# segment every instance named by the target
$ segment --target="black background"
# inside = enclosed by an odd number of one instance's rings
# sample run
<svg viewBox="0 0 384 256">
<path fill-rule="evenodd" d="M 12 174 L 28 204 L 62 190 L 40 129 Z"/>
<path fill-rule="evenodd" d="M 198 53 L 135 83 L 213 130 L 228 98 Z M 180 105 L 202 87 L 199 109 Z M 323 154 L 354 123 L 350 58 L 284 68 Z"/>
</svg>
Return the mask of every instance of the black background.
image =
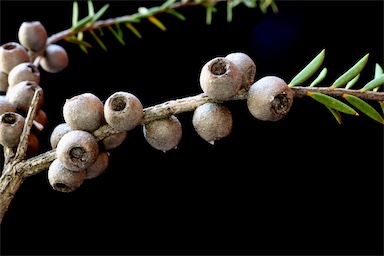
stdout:
<svg viewBox="0 0 384 256">
<path fill-rule="evenodd" d="M 183 126 L 183 137 L 177 149 L 165 153 L 155 150 L 145 140 L 140 126 L 131 131 L 122 145 L 110 151 L 110 164 L 106 172 L 95 179 L 88 180 L 74 193 L 59 193 L 50 188 L 45 171 L 27 179 L 16 194 L 1 224 L 1 254 L 50 255 L 69 254 L 304 254 L 383 255 L 383 126 L 362 114 L 358 117 L 344 115 L 340 125 L 324 106 L 308 98 L 295 99 L 291 110 L 285 118 L 277 122 L 258 121 L 249 114 L 244 101 L 226 102 L 233 115 L 234 123 L 232 134 L 212 146 L 198 137 L 191 124 L 192 112 L 177 115 Z M 84 38 L 94 45 L 87 56 L 76 46 L 63 41 L 58 42 L 68 50 L 70 65 L 57 75 L 41 71 L 41 83 L 45 96 L 44 108 L 50 122 L 41 135 L 41 151 L 49 150 L 49 133 L 62 120 L 61 109 L 66 98 L 85 92 L 92 92 L 104 100 L 115 91 L 123 90 L 133 92 L 146 107 L 166 101 L 202 93 L 198 81 L 200 69 L 209 59 L 236 51 L 247 52 L 257 65 L 256 79 L 269 75 L 277 75 L 287 82 L 321 50 L 326 49 L 324 64 L 329 73 L 322 84 L 328 85 L 366 54 L 371 53 L 368 62 L 355 87 L 362 86 L 373 77 L 375 63 L 383 64 L 383 1 L 276 1 L 280 13 L 262 14 L 258 8 L 250 9 L 242 5 L 235 8 L 233 22 L 227 23 L 225 3 L 219 3 L 211 25 L 205 24 L 205 8 L 191 7 L 179 10 L 187 19 L 182 21 L 171 15 L 163 14 L 156 16 L 168 28 L 164 32 L 146 20 L 134 25 L 144 37 L 140 39 L 123 26 L 125 46 L 121 45 L 106 29 L 102 38 L 108 49 L 105 53 L 87 32 Z M 40 20 L 50 35 L 68 28 L 71 22 L 72 1 L 1 1 L 1 44 L 17 40 L 17 29 L 23 21 Z M 111 1 L 104 18 L 136 13 L 138 6 L 157 6 L 161 1 Z M 80 15 L 86 15 L 86 1 L 79 1 Z M 108 2 L 94 1 L 96 11 Z"/>
</svg>

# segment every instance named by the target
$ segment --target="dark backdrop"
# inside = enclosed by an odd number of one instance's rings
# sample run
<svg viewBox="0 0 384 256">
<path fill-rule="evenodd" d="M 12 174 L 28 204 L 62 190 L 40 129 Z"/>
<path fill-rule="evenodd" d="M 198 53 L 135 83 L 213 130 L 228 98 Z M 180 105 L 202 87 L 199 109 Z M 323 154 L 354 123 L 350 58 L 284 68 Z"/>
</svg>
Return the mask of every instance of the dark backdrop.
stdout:
<svg viewBox="0 0 384 256">
<path fill-rule="evenodd" d="M 331 254 L 383 255 L 383 126 L 362 114 L 358 117 L 343 115 L 343 123 L 339 125 L 324 106 L 308 98 L 295 99 L 291 110 L 285 118 L 277 122 L 258 121 L 249 114 L 244 101 L 226 102 L 233 115 L 234 123 L 232 134 L 212 146 L 198 137 L 191 124 L 192 112 L 178 115 L 183 127 L 183 137 L 177 149 L 165 153 L 155 150 L 145 140 L 140 126 L 129 132 L 125 142 L 119 147 L 110 151 L 110 164 L 106 172 L 93 180 L 88 180 L 74 193 L 55 192 L 47 182 L 46 171 L 28 178 L 17 193 L 1 225 L 1 254 L 49 255 L 68 254 Z M 225 3 L 219 4 L 211 25 L 205 25 L 205 8 L 193 7 L 178 10 L 186 16 L 186 22 L 165 14 L 157 16 L 168 29 L 163 31 L 145 20 L 135 25 L 144 38 L 140 39 L 123 26 L 125 46 L 121 45 L 106 29 L 103 40 L 109 51 L 104 53 L 88 33 L 84 36 L 94 46 L 86 56 L 77 46 L 61 41 L 69 53 L 70 65 L 60 73 L 51 75 L 41 70 L 41 83 L 45 96 L 44 109 L 49 117 L 49 124 L 40 136 L 42 151 L 49 150 L 48 137 L 55 125 L 63 121 L 61 109 L 66 98 L 85 92 L 92 92 L 104 100 L 115 91 L 126 90 L 138 96 L 145 107 L 169 100 L 202 93 L 197 81 L 200 69 L 209 59 L 236 51 L 247 52 L 257 65 L 256 79 L 269 75 L 276 75 L 288 81 L 321 50 L 326 49 L 324 64 L 329 74 L 322 84 L 328 85 L 366 54 L 371 54 L 356 86 L 362 86 L 373 77 L 375 63 L 383 64 L 383 1 L 278 1 L 279 14 L 263 14 L 257 9 L 249 9 L 242 5 L 235 8 L 233 22 L 227 23 Z M 1 1 L 1 44 L 17 40 L 17 29 L 23 21 L 40 20 L 50 35 L 70 27 L 72 1 Z M 140 5 L 151 7 L 162 3 L 158 1 L 111 1 L 104 18 L 134 13 Z M 86 1 L 79 1 L 80 15 L 86 15 Z M 96 11 L 108 2 L 95 1 Z M 371 102 L 379 110 L 377 103 Z"/>
</svg>

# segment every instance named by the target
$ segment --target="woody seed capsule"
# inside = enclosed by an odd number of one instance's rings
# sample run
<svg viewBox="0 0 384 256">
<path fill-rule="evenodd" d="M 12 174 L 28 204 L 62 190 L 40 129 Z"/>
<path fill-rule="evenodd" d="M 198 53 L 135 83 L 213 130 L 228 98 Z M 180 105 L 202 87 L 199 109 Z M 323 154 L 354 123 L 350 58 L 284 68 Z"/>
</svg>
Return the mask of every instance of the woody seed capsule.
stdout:
<svg viewBox="0 0 384 256">
<path fill-rule="evenodd" d="M 143 117 L 143 106 L 138 98 L 134 95 L 130 93 L 120 91 L 113 94 L 107 99 L 104 105 L 104 114 L 106 122 L 114 129 L 118 131 L 127 131 L 131 130 L 140 124 Z"/>
<path fill-rule="evenodd" d="M 260 120 L 267 121 L 277 121 L 286 116 L 290 109 L 292 105 L 293 99 L 293 94 L 290 88 L 284 80 L 278 77 L 274 76 L 265 76 L 257 81 L 251 86 L 249 90 L 249 94 L 247 100 L 247 106 L 251 114 L 256 118 Z"/>
<path fill-rule="evenodd" d="M 213 99 L 220 100 L 226 100 L 234 96 L 239 90 L 242 84 L 242 75 L 239 69 L 233 62 L 228 59 L 220 57 L 216 57 L 207 62 L 202 68 L 200 74 L 199 83 L 200 81 L 200 86 L 205 94 L 209 97 Z"/>
<path fill-rule="evenodd" d="M 77 130 L 70 131 L 63 135 L 57 145 L 56 150 L 57 157 L 66 169 L 73 171 L 79 171 L 87 168 L 93 164 L 97 158 L 99 154 L 99 148 L 98 143 L 95 137 L 90 133 L 86 131 Z"/>
<path fill-rule="evenodd" d="M 20 44 L 16 42 L 11 42 L 1 45 L 0 50 L 0 68 L 4 73 L 9 74 L 10 71 L 17 65 L 24 62 L 29 62 L 29 56 L 27 50 Z"/>
<path fill-rule="evenodd" d="M 24 21 L 20 26 L 18 32 L 18 37 L 19 41 L 23 46 L 32 51 L 39 51 L 43 49 L 45 47 L 47 39 L 48 36 L 44 26 L 42 25 L 40 21 Z"/>
<path fill-rule="evenodd" d="M 4 112 L 0 117 L 0 144 L 4 146 L 5 147 L 13 147 L 17 146 L 20 140 L 20 137 L 24 127 L 25 122 L 25 118 L 20 114 L 15 112 Z"/>
<path fill-rule="evenodd" d="M 83 183 L 85 179 L 86 174 L 86 170 L 76 171 L 76 172 L 68 170 L 60 161 L 57 157 L 50 165 L 47 174 L 49 183 L 54 190 L 61 192 L 72 192 L 79 188 Z"/>
</svg>

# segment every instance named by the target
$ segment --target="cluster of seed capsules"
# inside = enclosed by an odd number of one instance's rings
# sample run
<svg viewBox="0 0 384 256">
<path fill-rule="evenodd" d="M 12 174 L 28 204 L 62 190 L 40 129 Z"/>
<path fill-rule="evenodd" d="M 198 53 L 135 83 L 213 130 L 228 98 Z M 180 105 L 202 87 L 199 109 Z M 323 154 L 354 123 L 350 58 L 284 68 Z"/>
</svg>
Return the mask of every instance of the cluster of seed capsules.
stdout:
<svg viewBox="0 0 384 256">
<path fill-rule="evenodd" d="M 27 156 L 32 156 L 38 152 L 40 145 L 38 136 L 47 125 L 48 121 L 45 111 L 43 110 L 44 94 L 40 84 L 40 72 L 37 66 L 32 62 L 32 56 L 36 55 L 40 55 L 39 62 L 40 67 L 46 71 L 52 73 L 57 73 L 64 69 L 68 64 L 68 56 L 66 51 L 62 46 L 55 44 L 51 44 L 47 45 L 47 33 L 44 27 L 39 21 L 34 21 L 30 22 L 23 22 L 20 26 L 18 32 L 18 41 L 6 43 L 0 46 L 0 132 L 0 144 L 5 147 L 14 148 L 19 144 L 20 138 L 32 100 L 37 89 L 39 89 L 41 93 L 38 101 L 35 107 L 35 116 L 28 140 Z"/>
<path fill-rule="evenodd" d="M 51 133 L 50 140 L 51 147 L 56 150 L 56 157 L 48 169 L 48 181 L 56 191 L 69 192 L 76 190 L 85 180 L 97 177 L 107 169 L 109 162 L 109 151 L 121 145 L 125 139 L 129 131 L 141 125 L 145 140 L 155 149 L 166 152 L 177 147 L 182 137 L 182 125 L 175 114 L 148 122 L 143 123 L 144 113 L 143 105 L 137 96 L 127 91 L 118 91 L 109 96 L 104 102 L 91 92 L 82 93 L 65 100 L 62 111 L 64 121 L 56 126 Z M 206 141 L 212 144 L 216 141 L 228 136 L 232 130 L 232 114 L 223 102 L 237 96 L 240 91 L 245 92 L 248 109 L 255 118 L 265 121 L 277 121 L 284 117 L 291 108 L 293 97 L 292 91 L 284 80 L 276 76 L 266 76 L 255 81 L 256 67 L 254 62 L 246 53 L 234 52 L 225 56 L 212 58 L 203 65 L 200 71 L 200 86 L 203 92 L 210 100 L 193 109 L 192 124 L 198 135 Z M 40 75 L 37 67 L 30 63 L 30 55 L 36 52 L 42 52 L 39 64 L 45 71 L 55 73 L 60 71 L 68 65 L 68 56 L 61 46 L 54 44 L 46 45 L 47 35 L 40 22 L 24 22 L 19 29 L 19 43 L 13 42 L 0 46 L 1 87 L 5 94 L 0 103 L 0 144 L 7 147 L 15 147 L 19 142 L 24 123 L 25 114 L 28 110 L 35 90 L 38 86 Z M 40 132 L 47 122 L 42 106 L 44 97 L 41 97 L 36 110 L 35 125 Z M 95 136 L 96 132 L 106 125 L 113 131 L 106 136 Z M 38 143 L 37 137 L 31 132 L 30 138 L 37 142 L 30 141 L 29 148 Z"/>
</svg>

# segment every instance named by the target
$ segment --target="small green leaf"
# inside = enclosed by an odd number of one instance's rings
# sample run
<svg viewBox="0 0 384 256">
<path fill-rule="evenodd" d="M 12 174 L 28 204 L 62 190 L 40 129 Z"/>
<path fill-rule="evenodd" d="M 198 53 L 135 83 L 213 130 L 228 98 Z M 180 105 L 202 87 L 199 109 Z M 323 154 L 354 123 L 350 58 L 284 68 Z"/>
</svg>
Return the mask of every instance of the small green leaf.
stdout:
<svg viewBox="0 0 384 256">
<path fill-rule="evenodd" d="M 108 28 L 116 38 L 122 45 L 125 45 L 125 43 L 121 35 L 117 32 L 110 26 L 108 26 Z"/>
<path fill-rule="evenodd" d="M 180 13 L 173 9 L 170 9 L 166 12 L 173 15 L 179 19 L 184 21 L 185 20 L 186 20 L 185 16 L 184 16 Z"/>
<path fill-rule="evenodd" d="M 384 84 L 384 74 L 381 75 L 373 79 L 367 83 L 364 87 L 359 90 L 362 92 L 372 90 Z"/>
<path fill-rule="evenodd" d="M 380 76 L 384 73 L 383 69 L 377 62 L 375 65 L 375 69 L 374 78 L 376 78 Z"/>
<path fill-rule="evenodd" d="M 126 27 L 130 29 L 138 38 L 142 38 L 142 36 L 134 26 L 130 23 L 125 23 Z"/>
<path fill-rule="evenodd" d="M 382 124 L 384 124 L 384 120 L 382 116 L 370 105 L 363 100 L 353 95 L 347 94 L 343 94 L 342 97 L 346 99 L 349 103 L 365 114 L 369 117 Z"/>
<path fill-rule="evenodd" d="M 101 40 L 95 33 L 93 30 L 91 30 L 89 31 L 99 45 L 104 51 L 107 51 L 107 49 L 103 42 Z"/>
<path fill-rule="evenodd" d="M 166 27 L 155 17 L 154 16 L 151 16 L 147 17 L 149 21 L 155 25 L 159 28 L 164 31 L 166 31 Z"/>
<path fill-rule="evenodd" d="M 76 26 L 78 19 L 79 12 L 78 5 L 77 1 L 74 1 L 73 4 L 72 19 L 72 28 Z"/>
<path fill-rule="evenodd" d="M 209 25 L 212 23 L 212 14 L 213 12 L 217 12 L 217 9 L 215 8 L 215 4 L 213 3 L 204 5 L 206 8 L 206 24 Z"/>
<path fill-rule="evenodd" d="M 75 31 L 79 30 L 85 26 L 92 18 L 91 16 L 87 16 L 85 17 L 79 21 L 78 21 L 76 25 L 72 27 L 72 30 Z"/>
<path fill-rule="evenodd" d="M 256 0 L 242 0 L 242 3 L 249 8 L 253 8 L 256 7 Z M 269 4 L 265 7 L 266 8 L 267 8 Z M 269 2 L 271 2 L 270 0 Z"/>
<path fill-rule="evenodd" d="M 315 100 L 329 107 L 339 111 L 347 114 L 354 115 L 358 116 L 358 113 L 352 108 L 346 104 L 328 95 L 326 95 L 321 93 L 313 92 L 307 92 L 306 95 L 309 96 Z"/>
<path fill-rule="evenodd" d="M 88 7 L 88 16 L 93 16 L 94 14 L 94 9 L 93 2 L 90 0 L 87 1 Z"/>
<path fill-rule="evenodd" d="M 233 2 L 229 1 L 227 3 L 227 22 L 231 22 L 233 18 Z"/>
<path fill-rule="evenodd" d="M 327 72 L 327 68 L 323 68 L 322 70 L 316 78 L 309 86 L 310 87 L 314 87 L 314 86 L 319 84 L 326 76 Z"/>
<path fill-rule="evenodd" d="M 101 16 L 105 13 L 109 6 L 109 4 L 104 5 L 94 16 L 93 14 L 92 21 L 94 22 L 100 19 Z"/>
<path fill-rule="evenodd" d="M 161 11 L 162 10 L 169 8 L 172 4 L 176 2 L 176 0 L 167 0 L 167 1 L 163 3 L 160 7 Z"/>
<path fill-rule="evenodd" d="M 368 61 L 369 53 L 368 53 L 362 58 L 354 65 L 339 77 L 334 81 L 330 88 L 331 89 L 339 87 L 344 85 L 362 71 Z"/>
<path fill-rule="evenodd" d="M 358 74 L 351 80 L 347 83 L 345 87 L 346 89 L 350 89 L 358 80 L 360 76 L 360 73 Z"/>
<path fill-rule="evenodd" d="M 338 123 L 341 124 L 342 122 L 342 117 L 339 111 L 336 110 L 327 106 L 326 106 L 327 108 L 332 114 Z"/>
<path fill-rule="evenodd" d="M 383 74 L 383 68 L 377 63 L 376 62 L 375 69 L 374 78 L 376 78 Z M 375 91 L 377 92 L 379 88 L 380 87 L 376 87 L 372 90 Z"/>
<path fill-rule="evenodd" d="M 303 83 L 305 81 L 311 76 L 319 69 L 323 62 L 325 54 L 325 49 L 324 49 L 309 63 L 293 78 L 289 84 L 290 87 Z"/>
</svg>

